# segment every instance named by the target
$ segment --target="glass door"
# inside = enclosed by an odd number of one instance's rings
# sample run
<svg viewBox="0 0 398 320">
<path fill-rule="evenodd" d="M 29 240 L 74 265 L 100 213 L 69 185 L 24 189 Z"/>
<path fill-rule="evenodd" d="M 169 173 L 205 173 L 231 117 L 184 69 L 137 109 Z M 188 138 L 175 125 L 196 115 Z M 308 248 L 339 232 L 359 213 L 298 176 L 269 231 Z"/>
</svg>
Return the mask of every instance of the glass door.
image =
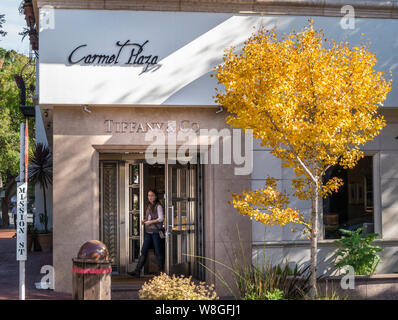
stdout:
<svg viewBox="0 0 398 320">
<path fill-rule="evenodd" d="M 134 270 L 137 264 L 140 252 L 140 248 L 142 241 L 142 230 L 141 221 L 143 213 L 143 165 L 142 161 L 135 161 L 131 162 L 128 162 L 128 217 L 128 255 L 127 267 L 128 271 Z"/>
<path fill-rule="evenodd" d="M 168 274 L 179 274 L 190 275 L 194 273 L 194 257 L 196 250 L 195 236 L 196 230 L 197 200 L 196 165 L 189 165 L 169 164 L 167 168 L 167 239 L 166 245 L 167 255 L 166 265 Z"/>
</svg>

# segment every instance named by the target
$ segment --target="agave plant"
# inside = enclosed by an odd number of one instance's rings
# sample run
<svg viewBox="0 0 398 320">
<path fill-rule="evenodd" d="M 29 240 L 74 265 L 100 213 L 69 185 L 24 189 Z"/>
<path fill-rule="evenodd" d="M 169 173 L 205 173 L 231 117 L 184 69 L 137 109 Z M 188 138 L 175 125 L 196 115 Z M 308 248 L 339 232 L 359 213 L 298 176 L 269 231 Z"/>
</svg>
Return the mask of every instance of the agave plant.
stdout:
<svg viewBox="0 0 398 320">
<path fill-rule="evenodd" d="M 48 147 L 38 142 L 28 169 L 29 175 L 29 181 L 35 184 L 38 183 L 43 190 L 44 210 L 44 214 L 42 219 L 46 233 L 48 233 L 48 218 L 46 202 L 46 190 L 47 186 L 52 184 L 52 160 L 51 153 Z"/>
</svg>

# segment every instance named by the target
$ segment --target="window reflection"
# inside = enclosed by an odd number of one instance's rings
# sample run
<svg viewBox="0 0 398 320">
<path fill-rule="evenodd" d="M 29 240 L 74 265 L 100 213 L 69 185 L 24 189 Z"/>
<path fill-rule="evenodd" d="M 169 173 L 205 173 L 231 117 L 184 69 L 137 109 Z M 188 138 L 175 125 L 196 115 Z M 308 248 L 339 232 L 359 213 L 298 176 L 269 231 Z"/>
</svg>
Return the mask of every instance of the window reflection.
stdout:
<svg viewBox="0 0 398 320">
<path fill-rule="evenodd" d="M 130 211 L 135 210 L 139 210 L 139 188 L 130 188 L 129 193 L 130 193 L 129 198 L 130 196 Z"/>
<path fill-rule="evenodd" d="M 374 233 L 374 227 L 373 189 L 373 160 L 371 156 L 366 156 L 358 162 L 358 164 L 352 169 L 345 169 L 339 166 L 336 166 L 328 170 L 325 176 L 325 182 L 331 178 L 338 177 L 342 179 L 344 184 L 337 193 L 334 193 L 323 201 L 325 239 L 336 239 L 341 237 L 341 233 L 338 229 L 355 230 L 359 228 L 363 228 L 363 233 Z"/>
<path fill-rule="evenodd" d="M 129 172 L 129 183 L 130 185 L 135 184 L 139 184 L 139 166 L 138 164 L 136 165 L 130 165 Z"/>
</svg>

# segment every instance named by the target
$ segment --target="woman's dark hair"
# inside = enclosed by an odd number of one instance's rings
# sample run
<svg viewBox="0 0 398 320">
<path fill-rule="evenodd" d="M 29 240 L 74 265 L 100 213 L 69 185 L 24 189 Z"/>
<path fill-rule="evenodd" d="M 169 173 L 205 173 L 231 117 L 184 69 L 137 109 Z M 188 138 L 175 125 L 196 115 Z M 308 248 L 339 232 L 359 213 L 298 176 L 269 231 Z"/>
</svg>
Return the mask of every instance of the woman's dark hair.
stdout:
<svg viewBox="0 0 398 320">
<path fill-rule="evenodd" d="M 151 192 L 155 194 L 156 198 L 155 202 L 153 205 L 152 203 L 148 201 L 147 207 L 149 207 L 151 211 L 151 212 L 155 212 L 154 211 L 157 205 L 158 204 L 160 203 L 158 194 L 156 190 L 154 189 L 149 189 L 147 192 L 147 196 L 149 192 Z"/>
</svg>

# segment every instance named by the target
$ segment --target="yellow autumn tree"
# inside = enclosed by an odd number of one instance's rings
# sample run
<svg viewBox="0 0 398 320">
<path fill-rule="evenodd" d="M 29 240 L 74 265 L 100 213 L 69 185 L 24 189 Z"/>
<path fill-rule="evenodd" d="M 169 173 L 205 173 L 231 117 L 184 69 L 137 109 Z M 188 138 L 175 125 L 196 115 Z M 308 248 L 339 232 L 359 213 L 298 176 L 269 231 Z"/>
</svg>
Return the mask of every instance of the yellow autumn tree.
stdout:
<svg viewBox="0 0 398 320">
<path fill-rule="evenodd" d="M 289 207 L 289 195 L 277 190 L 277 181 L 271 177 L 267 180 L 264 188 L 233 195 L 232 203 L 239 212 L 267 225 L 304 224 L 310 238 L 311 275 L 310 280 L 312 297 L 316 295 L 317 243 L 319 235 L 320 200 L 337 191 L 342 182 L 338 177 L 323 182 L 326 169 L 338 164 L 345 168 L 353 168 L 363 155 L 360 146 L 373 139 L 385 125 L 385 121 L 378 111 L 391 88 L 391 82 L 384 79 L 382 72 L 375 71 L 376 58 L 367 45 L 353 46 L 346 42 L 338 43 L 327 40 L 321 30 L 315 30 L 311 20 L 309 26 L 300 32 L 293 31 L 278 38 L 275 30 L 268 30 L 261 28 L 245 42 L 242 53 L 234 53 L 234 48 L 227 49 L 222 64 L 215 68 L 217 81 L 226 88 L 216 93 L 216 102 L 226 108 L 229 113 L 227 123 L 234 127 L 253 130 L 253 136 L 261 140 L 263 146 L 270 148 L 272 154 L 281 159 L 283 167 L 292 167 L 296 177 L 292 181 L 296 197 L 313 201 L 311 219 L 304 219 L 303 213 L 296 209 Z"/>
</svg>

